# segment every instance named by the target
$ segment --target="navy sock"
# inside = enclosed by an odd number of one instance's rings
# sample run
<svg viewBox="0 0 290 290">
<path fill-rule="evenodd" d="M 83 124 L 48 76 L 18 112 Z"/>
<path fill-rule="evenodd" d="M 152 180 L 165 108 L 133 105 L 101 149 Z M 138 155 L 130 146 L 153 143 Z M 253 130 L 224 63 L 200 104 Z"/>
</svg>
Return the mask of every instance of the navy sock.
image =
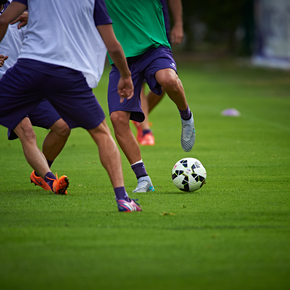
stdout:
<svg viewBox="0 0 290 290">
<path fill-rule="evenodd" d="M 143 162 L 138 162 L 138 163 L 131 165 L 131 167 L 135 174 L 137 179 L 139 179 L 141 177 L 149 175 L 147 173 Z"/>
<path fill-rule="evenodd" d="M 54 161 L 51 161 L 47 159 L 47 162 L 49 167 L 49 169 Z M 36 172 L 35 170 L 35 175 L 37 176 L 41 176 Z"/>
<path fill-rule="evenodd" d="M 127 193 L 126 192 L 125 187 L 116 187 L 118 188 L 114 188 L 115 196 L 116 200 L 123 199 L 121 200 L 125 200 L 129 202 L 130 200 L 130 199 Z"/>
<path fill-rule="evenodd" d="M 144 136 L 152 131 L 150 129 L 146 129 L 141 132 L 143 132 L 143 136 Z"/>
<path fill-rule="evenodd" d="M 189 108 L 188 106 L 186 110 L 179 110 L 181 118 L 184 120 L 189 120 L 191 117 L 191 112 Z"/>
<path fill-rule="evenodd" d="M 44 180 L 51 188 L 52 190 L 54 180 L 56 180 L 56 179 L 55 175 L 51 172 L 49 172 L 45 175 Z"/>
</svg>

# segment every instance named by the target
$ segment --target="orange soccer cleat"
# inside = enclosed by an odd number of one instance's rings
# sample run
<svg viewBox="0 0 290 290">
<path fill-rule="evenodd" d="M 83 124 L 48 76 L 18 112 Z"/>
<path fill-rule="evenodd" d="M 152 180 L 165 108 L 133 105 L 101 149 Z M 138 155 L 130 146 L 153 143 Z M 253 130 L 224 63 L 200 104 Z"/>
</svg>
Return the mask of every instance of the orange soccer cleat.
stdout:
<svg viewBox="0 0 290 290">
<path fill-rule="evenodd" d="M 30 176 L 31 183 L 35 183 L 34 184 L 39 186 L 43 188 L 45 190 L 46 190 L 50 191 L 51 189 L 49 185 L 44 181 L 42 177 L 38 176 L 36 176 L 35 171 L 34 169 Z"/>
<path fill-rule="evenodd" d="M 56 194 L 65 195 L 67 195 L 67 189 L 69 185 L 69 182 L 68 177 L 64 175 L 62 176 L 58 179 L 57 173 L 56 175 L 56 180 L 54 180 L 53 185 L 52 191 Z"/>
</svg>

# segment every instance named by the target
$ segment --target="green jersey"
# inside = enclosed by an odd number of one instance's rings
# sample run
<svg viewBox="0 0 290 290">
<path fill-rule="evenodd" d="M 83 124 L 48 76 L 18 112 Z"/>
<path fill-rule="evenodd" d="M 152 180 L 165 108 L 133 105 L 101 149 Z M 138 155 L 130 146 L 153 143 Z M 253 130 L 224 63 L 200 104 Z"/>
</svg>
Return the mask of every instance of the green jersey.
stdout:
<svg viewBox="0 0 290 290">
<path fill-rule="evenodd" d="M 171 48 L 166 35 L 163 11 L 162 10 L 162 5 L 159 0 L 105 0 L 108 12 L 113 24 L 113 28 L 117 38 L 121 44 L 125 53 L 126 58 L 141 55 L 149 49 L 153 47 L 165 46 Z M 114 63 L 109 56 L 110 64 Z"/>
</svg>

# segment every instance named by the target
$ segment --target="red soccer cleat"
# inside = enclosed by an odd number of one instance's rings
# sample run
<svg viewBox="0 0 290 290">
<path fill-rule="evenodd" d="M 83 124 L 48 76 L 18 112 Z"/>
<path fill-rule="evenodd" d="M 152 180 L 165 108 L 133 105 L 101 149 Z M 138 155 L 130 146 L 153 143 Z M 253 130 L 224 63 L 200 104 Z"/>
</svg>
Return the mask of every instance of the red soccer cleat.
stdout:
<svg viewBox="0 0 290 290">
<path fill-rule="evenodd" d="M 141 137 L 139 141 L 138 139 L 139 144 L 145 146 L 151 146 L 155 145 L 155 139 L 152 133 L 152 132 L 145 134 L 142 138 Z"/>
</svg>

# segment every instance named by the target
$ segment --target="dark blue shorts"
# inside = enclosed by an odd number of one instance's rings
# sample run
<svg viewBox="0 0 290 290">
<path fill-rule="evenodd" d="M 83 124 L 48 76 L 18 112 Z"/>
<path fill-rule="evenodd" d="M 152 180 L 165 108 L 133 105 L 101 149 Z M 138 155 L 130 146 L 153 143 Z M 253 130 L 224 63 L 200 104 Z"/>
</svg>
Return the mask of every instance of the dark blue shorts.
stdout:
<svg viewBox="0 0 290 290">
<path fill-rule="evenodd" d="M 91 89 L 88 85 L 82 73 L 68 68 L 62 68 L 63 77 L 59 75 L 54 75 L 36 70 L 32 68 L 35 61 L 31 61 L 32 66 L 22 66 L 17 63 L 7 71 L 0 81 L 0 124 L 12 130 L 19 124 L 22 119 L 31 114 L 31 117 L 39 114 L 34 111 L 44 98 L 51 103 L 58 113 L 67 123 L 70 128 L 81 127 L 88 130 L 98 127 L 105 118 L 104 112 L 95 97 Z M 36 118 L 37 126 L 45 127 L 50 125 L 50 121 L 47 116 L 43 118 Z"/>
<path fill-rule="evenodd" d="M 150 49 L 143 54 L 139 56 L 131 58 L 127 58 L 129 68 L 131 71 L 134 88 L 134 96 L 129 100 L 126 99 L 120 104 L 120 97 L 118 94 L 117 87 L 120 76 L 118 69 L 113 64 L 109 77 L 108 100 L 109 110 L 110 114 L 115 111 L 126 111 L 131 112 L 130 119 L 140 122 L 144 121 L 144 115 L 141 108 L 140 93 L 145 79 L 151 90 L 156 94 L 161 95 L 162 91 L 161 86 L 157 82 L 155 78 L 155 73 L 161 69 L 170 68 L 176 71 L 176 64 L 173 58 L 172 52 L 169 48 L 162 46 Z"/>
<path fill-rule="evenodd" d="M 28 116 L 33 126 L 35 126 L 43 128 L 48 129 L 57 121 L 61 118 L 61 117 L 55 109 L 49 102 L 48 100 L 42 100 L 42 101 Z M 11 140 L 17 139 L 19 137 L 12 130 L 8 129 L 8 139 Z"/>
</svg>

